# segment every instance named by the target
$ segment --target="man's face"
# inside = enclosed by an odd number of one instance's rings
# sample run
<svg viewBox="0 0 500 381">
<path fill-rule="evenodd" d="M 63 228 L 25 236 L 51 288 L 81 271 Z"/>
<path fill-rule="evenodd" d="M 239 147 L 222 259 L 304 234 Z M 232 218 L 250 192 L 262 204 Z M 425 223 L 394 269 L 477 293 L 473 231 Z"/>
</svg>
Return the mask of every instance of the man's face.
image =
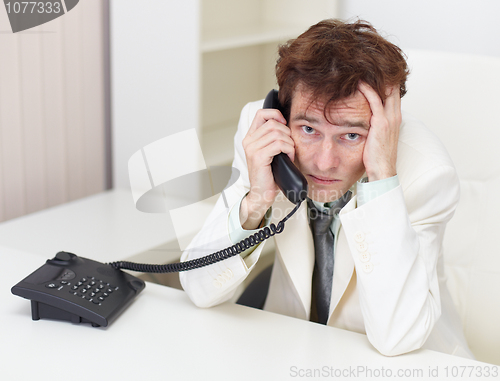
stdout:
<svg viewBox="0 0 500 381">
<path fill-rule="evenodd" d="M 364 174 L 363 152 L 370 124 L 371 112 L 369 104 L 364 95 L 357 91 L 353 96 L 329 105 L 327 112 L 328 120 L 324 117 L 324 105 L 320 102 L 310 104 L 310 93 L 306 91 L 296 90 L 292 102 L 289 123 L 292 138 L 295 144 L 295 156 L 294 163 L 305 176 L 309 185 L 308 196 L 315 201 L 324 202 L 334 201 L 343 195 Z"/>
</svg>

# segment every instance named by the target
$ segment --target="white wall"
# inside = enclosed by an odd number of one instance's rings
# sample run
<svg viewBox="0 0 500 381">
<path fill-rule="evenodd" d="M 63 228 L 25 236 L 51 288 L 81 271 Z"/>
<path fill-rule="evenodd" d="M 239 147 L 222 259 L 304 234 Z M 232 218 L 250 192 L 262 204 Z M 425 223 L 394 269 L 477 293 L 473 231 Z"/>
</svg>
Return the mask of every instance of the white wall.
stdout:
<svg viewBox="0 0 500 381">
<path fill-rule="evenodd" d="M 145 2 L 139 2 L 135 0 L 112 0 L 110 4 L 111 30 L 112 133 L 113 145 L 113 187 L 129 188 L 127 163 L 132 154 L 146 145 L 171 134 L 199 126 L 198 88 L 199 84 L 199 16 L 198 1 L 194 0 L 171 1 L 159 0 L 149 0 Z"/>
<path fill-rule="evenodd" d="M 341 18 L 347 19 L 358 16 L 370 22 L 385 36 L 390 35 L 389 39 L 403 49 L 416 49 L 437 50 L 470 54 L 487 55 L 500 57 L 500 23 L 498 19 L 500 15 L 500 1 L 495 0 L 349 0 L 342 0 L 340 14 Z"/>
</svg>

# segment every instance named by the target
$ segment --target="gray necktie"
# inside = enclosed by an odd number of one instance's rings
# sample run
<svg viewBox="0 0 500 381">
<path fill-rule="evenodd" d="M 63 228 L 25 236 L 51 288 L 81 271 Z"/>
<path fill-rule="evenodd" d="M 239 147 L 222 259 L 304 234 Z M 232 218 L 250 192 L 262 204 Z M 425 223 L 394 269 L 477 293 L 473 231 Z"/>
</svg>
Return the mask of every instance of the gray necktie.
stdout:
<svg viewBox="0 0 500 381">
<path fill-rule="evenodd" d="M 317 209 L 312 201 L 308 198 L 309 214 L 309 220 L 314 242 L 315 252 L 315 263 L 313 273 L 312 288 L 311 321 L 326 324 L 328 319 L 333 277 L 334 257 L 334 236 L 330 229 L 332 221 L 335 216 L 349 200 L 352 192 L 348 191 L 344 196 L 337 200 L 329 210 L 323 212 Z"/>
</svg>

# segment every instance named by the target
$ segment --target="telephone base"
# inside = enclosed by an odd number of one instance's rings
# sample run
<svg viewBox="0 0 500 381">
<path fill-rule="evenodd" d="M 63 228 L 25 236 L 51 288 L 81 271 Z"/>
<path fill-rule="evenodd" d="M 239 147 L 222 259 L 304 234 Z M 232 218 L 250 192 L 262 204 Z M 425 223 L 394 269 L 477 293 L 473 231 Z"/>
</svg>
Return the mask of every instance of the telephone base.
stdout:
<svg viewBox="0 0 500 381">
<path fill-rule="evenodd" d="M 32 320 L 49 319 L 69 321 L 76 324 L 83 323 L 90 323 L 94 327 L 100 327 L 100 325 L 94 322 L 88 320 L 80 316 L 71 313 L 56 307 L 50 306 L 50 305 L 32 300 L 31 303 Z"/>
<path fill-rule="evenodd" d="M 138 278 L 119 270 L 115 270 L 112 266 L 66 252 L 58 252 L 54 258 L 47 260 L 45 264 L 14 286 L 11 290 L 12 294 L 31 300 L 32 320 L 50 319 L 70 321 L 74 323 L 89 323 L 96 327 L 106 327 L 125 310 L 145 287 L 145 282 Z"/>
</svg>

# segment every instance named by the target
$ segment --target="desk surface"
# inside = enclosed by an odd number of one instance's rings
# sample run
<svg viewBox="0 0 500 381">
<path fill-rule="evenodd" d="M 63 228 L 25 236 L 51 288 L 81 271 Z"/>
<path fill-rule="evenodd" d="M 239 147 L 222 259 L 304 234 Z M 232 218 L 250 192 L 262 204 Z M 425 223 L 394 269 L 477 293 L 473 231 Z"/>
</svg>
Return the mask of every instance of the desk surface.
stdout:
<svg viewBox="0 0 500 381">
<path fill-rule="evenodd" d="M 144 213 L 136 210 L 130 191 L 118 189 L 101 193 L 12 220 L 0 224 L 0 245 L 40 254 L 44 257 L 52 257 L 59 251 L 68 251 L 84 257 L 96 258 L 104 262 L 108 262 L 124 259 L 129 259 L 169 242 L 176 242 L 175 232 L 169 214 Z M 178 258 L 178 252 L 174 252 L 173 257 Z M 145 258 L 153 262 L 152 258 Z M 162 253 L 168 257 L 168 253 Z"/>
<path fill-rule="evenodd" d="M 125 312 L 107 328 L 94 328 L 89 325 L 47 320 L 32 321 L 29 301 L 10 294 L 11 287 L 44 263 L 39 254 L 0 247 L 6 271 L 0 282 L 1 320 L 1 335 L 0 366 L 2 378 L 9 381 L 30 379 L 45 380 L 63 379 L 84 380 L 97 375 L 103 380 L 167 379 L 176 380 L 230 380 L 280 380 L 302 378 L 316 371 L 321 378 L 329 378 L 339 372 L 351 378 L 368 379 L 381 379 L 382 374 L 394 378 L 401 372 L 408 379 L 438 379 L 428 372 L 439 372 L 439 379 L 445 379 L 445 374 L 464 370 L 493 369 L 491 365 L 426 350 L 390 358 L 381 355 L 367 342 L 367 336 L 228 303 L 209 309 L 199 309 L 192 304 L 184 292 L 155 284 L 148 283 L 145 289 Z M 500 379 L 499 375 L 487 379 Z"/>
<path fill-rule="evenodd" d="M 281 380 L 303 378 L 310 379 L 316 373 L 322 378 L 334 378 L 340 372 L 345 378 L 372 379 L 394 378 L 419 379 L 446 379 L 446 373 L 455 380 L 466 370 L 464 379 L 479 379 L 468 374 L 472 371 L 485 373 L 487 368 L 492 372 L 492 365 L 425 350 L 391 358 L 380 355 L 368 342 L 367 336 L 228 303 L 209 309 L 199 309 L 192 304 L 184 292 L 150 283 L 126 311 L 107 328 L 94 328 L 89 325 L 47 320 L 32 321 L 29 301 L 10 294 L 11 287 L 39 267 L 58 250 L 74 251 L 79 255 L 102 261 L 126 258 L 163 242 L 169 221 L 166 215 L 135 214 L 135 208 L 123 209 L 123 204 L 130 201 L 128 193 L 114 191 L 0 224 L 0 251 L 4 269 L 0 284 L 0 339 L 0 373 L 5 380 L 85 380 L 96 376 L 104 380 L 150 380 L 159 379 L 186 380 L 227 380 Z M 500 373 L 493 377 L 484 377 L 480 379 L 500 379 Z"/>
</svg>

